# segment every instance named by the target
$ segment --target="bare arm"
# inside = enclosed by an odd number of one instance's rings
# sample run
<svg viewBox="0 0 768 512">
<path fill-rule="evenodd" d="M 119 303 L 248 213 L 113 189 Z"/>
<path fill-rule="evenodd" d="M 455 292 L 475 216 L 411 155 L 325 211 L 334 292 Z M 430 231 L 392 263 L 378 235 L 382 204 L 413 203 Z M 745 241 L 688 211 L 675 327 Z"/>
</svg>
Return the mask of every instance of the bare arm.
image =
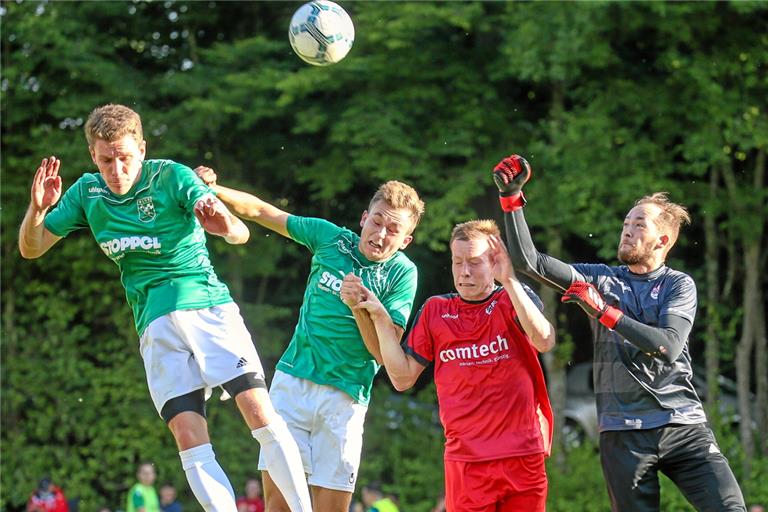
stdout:
<svg viewBox="0 0 768 512">
<path fill-rule="evenodd" d="M 240 218 L 257 223 L 283 236 L 290 238 L 287 229 L 287 221 L 289 214 L 249 193 L 222 186 L 216 183 L 216 174 L 211 168 L 199 166 L 194 170 L 198 176 L 216 192 L 218 198 Z"/>
<path fill-rule="evenodd" d="M 403 391 L 412 387 L 425 367 L 414 358 L 404 352 L 400 344 L 400 340 L 403 333 L 402 329 L 393 323 L 388 313 L 376 296 L 361 284 L 365 296 L 353 308 L 366 312 L 375 328 L 379 343 L 382 361 L 393 385 L 398 391 Z"/>
<path fill-rule="evenodd" d="M 494 276 L 503 286 L 511 299 L 521 325 L 528 336 L 532 345 L 540 352 L 546 352 L 554 348 L 556 340 L 555 329 L 531 299 L 517 278 L 506 250 L 501 240 L 492 236 L 489 240 L 491 248 L 494 252 Z"/>
<path fill-rule="evenodd" d="M 18 244 L 21 257 L 28 259 L 34 259 L 40 257 L 62 238 L 51 233 L 44 225 L 44 219 L 49 209 L 57 203 L 61 196 L 61 178 L 58 174 L 61 162 L 55 157 L 50 157 L 42 160 L 41 164 L 36 171 L 31 189 L 31 197 L 30 204 L 20 227 Z"/>
</svg>

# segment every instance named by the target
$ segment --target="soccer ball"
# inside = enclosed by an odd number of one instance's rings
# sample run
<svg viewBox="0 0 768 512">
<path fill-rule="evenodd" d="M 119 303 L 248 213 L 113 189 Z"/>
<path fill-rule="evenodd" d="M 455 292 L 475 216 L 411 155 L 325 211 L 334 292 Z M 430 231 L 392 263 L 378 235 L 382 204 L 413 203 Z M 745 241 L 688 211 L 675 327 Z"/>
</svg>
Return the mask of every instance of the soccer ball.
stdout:
<svg viewBox="0 0 768 512">
<path fill-rule="evenodd" d="M 298 8 L 292 17 L 289 28 L 289 38 L 292 48 L 300 58 L 310 64 L 318 66 L 324 66 L 336 63 L 343 59 L 351 48 L 354 41 L 354 27 L 351 19 L 344 9 L 332 1 L 326 0 L 316 0 L 307 3 Z"/>
</svg>

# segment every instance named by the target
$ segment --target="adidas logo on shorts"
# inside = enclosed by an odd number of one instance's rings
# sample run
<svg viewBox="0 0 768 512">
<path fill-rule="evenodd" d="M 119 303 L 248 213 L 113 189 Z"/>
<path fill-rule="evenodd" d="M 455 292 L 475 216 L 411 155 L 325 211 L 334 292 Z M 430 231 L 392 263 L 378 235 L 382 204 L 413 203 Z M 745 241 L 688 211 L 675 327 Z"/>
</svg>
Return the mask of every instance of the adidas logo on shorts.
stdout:
<svg viewBox="0 0 768 512">
<path fill-rule="evenodd" d="M 239 358 L 236 368 L 241 368 L 247 365 L 248 364 L 247 360 L 243 357 Z"/>
</svg>

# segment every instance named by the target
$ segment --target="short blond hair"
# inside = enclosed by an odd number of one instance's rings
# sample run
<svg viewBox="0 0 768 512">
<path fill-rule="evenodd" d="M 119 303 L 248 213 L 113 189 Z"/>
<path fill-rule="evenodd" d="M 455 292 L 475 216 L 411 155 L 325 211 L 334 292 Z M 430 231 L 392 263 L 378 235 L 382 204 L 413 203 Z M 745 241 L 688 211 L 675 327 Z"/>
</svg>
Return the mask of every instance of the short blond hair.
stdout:
<svg viewBox="0 0 768 512">
<path fill-rule="evenodd" d="M 480 220 L 473 220 L 458 224 L 453 228 L 449 244 L 456 240 L 468 241 L 483 238 L 487 238 L 493 236 L 500 237 L 500 229 L 494 220 L 484 219 Z"/>
<path fill-rule="evenodd" d="M 383 201 L 391 207 L 395 209 L 407 209 L 410 213 L 412 224 L 409 232 L 412 232 L 418 224 L 425 210 L 424 202 L 419 197 L 415 189 L 404 183 L 394 180 L 390 180 L 380 186 L 375 193 L 370 201 L 368 209 L 371 210 L 376 202 Z"/>
<path fill-rule="evenodd" d="M 139 144 L 144 140 L 141 120 L 139 114 L 124 105 L 114 104 L 109 104 L 95 108 L 90 114 L 84 128 L 85 134 L 89 147 L 93 147 L 98 139 L 108 142 L 112 142 L 120 139 L 128 135 L 132 136 Z"/>
<path fill-rule="evenodd" d="M 671 238 L 670 248 L 676 241 L 678 237 L 680 229 L 683 224 L 690 224 L 691 220 L 690 215 L 685 207 L 679 204 L 670 201 L 667 192 L 657 192 L 650 195 L 644 196 L 635 202 L 635 206 L 651 204 L 656 206 L 661 210 L 656 220 L 657 227 Z"/>
</svg>

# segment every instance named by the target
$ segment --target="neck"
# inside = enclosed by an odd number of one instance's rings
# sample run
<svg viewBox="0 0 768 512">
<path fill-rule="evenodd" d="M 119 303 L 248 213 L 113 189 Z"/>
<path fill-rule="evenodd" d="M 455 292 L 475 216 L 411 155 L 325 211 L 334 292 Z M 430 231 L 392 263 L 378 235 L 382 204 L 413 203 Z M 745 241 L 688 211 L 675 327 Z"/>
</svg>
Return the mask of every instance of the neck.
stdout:
<svg viewBox="0 0 768 512">
<path fill-rule="evenodd" d="M 662 266 L 665 262 L 662 260 L 652 260 L 654 261 L 649 261 L 628 265 L 629 270 L 633 273 L 638 274 L 646 274 L 655 270 Z"/>
</svg>

